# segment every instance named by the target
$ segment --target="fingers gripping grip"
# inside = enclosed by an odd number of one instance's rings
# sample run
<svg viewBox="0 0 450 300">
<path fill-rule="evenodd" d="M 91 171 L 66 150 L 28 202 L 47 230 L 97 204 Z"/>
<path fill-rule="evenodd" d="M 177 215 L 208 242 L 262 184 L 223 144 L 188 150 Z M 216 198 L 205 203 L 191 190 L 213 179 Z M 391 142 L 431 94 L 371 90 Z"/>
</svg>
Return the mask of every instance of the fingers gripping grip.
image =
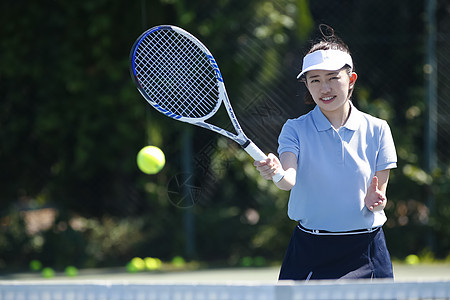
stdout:
<svg viewBox="0 0 450 300">
<path fill-rule="evenodd" d="M 248 140 L 246 144 L 242 147 L 253 159 L 257 161 L 265 160 L 268 158 L 267 157 L 252 141 Z M 280 181 L 284 176 L 283 172 L 280 172 L 275 174 L 272 178 L 272 180 L 276 183 Z"/>
</svg>

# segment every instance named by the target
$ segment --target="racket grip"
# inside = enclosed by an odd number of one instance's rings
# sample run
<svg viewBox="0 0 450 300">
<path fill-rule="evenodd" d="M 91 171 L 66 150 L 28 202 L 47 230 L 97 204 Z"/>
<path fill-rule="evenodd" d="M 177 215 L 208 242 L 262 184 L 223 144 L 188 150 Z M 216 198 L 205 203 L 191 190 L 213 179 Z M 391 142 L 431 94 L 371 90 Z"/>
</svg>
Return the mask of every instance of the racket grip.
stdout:
<svg viewBox="0 0 450 300">
<path fill-rule="evenodd" d="M 257 161 L 266 160 L 267 158 L 267 157 L 252 141 L 248 140 L 247 139 L 247 143 L 242 146 L 245 151 L 255 160 Z"/>
<path fill-rule="evenodd" d="M 248 140 L 247 139 L 247 143 L 242 146 L 245 151 L 255 160 L 258 161 L 265 160 L 267 159 L 267 155 L 258 148 L 252 141 Z M 277 183 L 278 182 L 284 177 L 284 172 L 280 172 L 275 174 L 272 178 L 273 182 Z"/>
</svg>

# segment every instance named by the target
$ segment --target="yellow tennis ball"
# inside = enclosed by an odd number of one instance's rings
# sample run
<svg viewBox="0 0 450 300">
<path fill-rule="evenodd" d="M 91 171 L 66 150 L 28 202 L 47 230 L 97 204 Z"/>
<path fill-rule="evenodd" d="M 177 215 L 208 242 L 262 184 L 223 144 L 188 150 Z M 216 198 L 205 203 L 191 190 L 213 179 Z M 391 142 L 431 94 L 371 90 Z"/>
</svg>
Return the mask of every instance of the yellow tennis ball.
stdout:
<svg viewBox="0 0 450 300">
<path fill-rule="evenodd" d="M 163 152 L 158 147 L 152 146 L 146 146 L 140 150 L 137 156 L 137 165 L 141 171 L 147 174 L 155 174 L 159 172 L 163 168 L 165 164 L 165 156 Z"/>
<path fill-rule="evenodd" d="M 74 266 L 68 266 L 66 267 L 64 273 L 65 271 L 66 276 L 71 277 L 76 277 L 78 274 L 78 269 Z"/>
<path fill-rule="evenodd" d="M 53 269 L 49 267 L 46 267 L 42 269 L 42 276 L 45 278 L 51 278 L 55 276 L 55 273 Z"/>
<path fill-rule="evenodd" d="M 145 269 L 145 263 L 143 259 L 139 257 L 136 257 L 131 260 L 131 264 L 135 267 L 136 270 L 141 271 Z"/>
<path fill-rule="evenodd" d="M 147 270 L 149 270 L 151 271 L 160 269 L 162 264 L 161 260 L 157 258 L 147 257 L 144 260 Z"/>
<path fill-rule="evenodd" d="M 408 255 L 405 259 L 405 262 L 408 264 L 413 265 L 418 264 L 420 263 L 420 259 L 417 255 L 411 254 L 412 255 Z"/>
</svg>

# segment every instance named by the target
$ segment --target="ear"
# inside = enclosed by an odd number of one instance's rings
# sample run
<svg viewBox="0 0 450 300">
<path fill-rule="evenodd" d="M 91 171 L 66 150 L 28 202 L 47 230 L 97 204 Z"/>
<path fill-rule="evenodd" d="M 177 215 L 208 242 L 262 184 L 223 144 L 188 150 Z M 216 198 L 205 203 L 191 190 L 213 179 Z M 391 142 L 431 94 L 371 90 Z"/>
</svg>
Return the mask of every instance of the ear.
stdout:
<svg viewBox="0 0 450 300">
<path fill-rule="evenodd" d="M 352 72 L 350 76 L 350 85 L 349 87 L 350 89 L 354 87 L 354 85 L 356 82 L 357 78 L 357 74 L 354 72 Z"/>
</svg>

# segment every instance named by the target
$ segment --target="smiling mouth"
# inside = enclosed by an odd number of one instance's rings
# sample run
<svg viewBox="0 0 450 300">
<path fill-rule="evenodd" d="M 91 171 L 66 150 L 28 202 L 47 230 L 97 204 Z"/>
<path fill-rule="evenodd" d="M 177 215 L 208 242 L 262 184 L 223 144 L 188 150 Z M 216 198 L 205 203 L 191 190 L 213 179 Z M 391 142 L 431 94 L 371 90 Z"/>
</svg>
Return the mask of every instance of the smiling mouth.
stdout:
<svg viewBox="0 0 450 300">
<path fill-rule="evenodd" d="M 334 98 L 335 100 L 335 96 L 331 96 L 329 97 L 323 97 L 320 99 L 324 102 L 329 102 L 333 100 Z"/>
</svg>

